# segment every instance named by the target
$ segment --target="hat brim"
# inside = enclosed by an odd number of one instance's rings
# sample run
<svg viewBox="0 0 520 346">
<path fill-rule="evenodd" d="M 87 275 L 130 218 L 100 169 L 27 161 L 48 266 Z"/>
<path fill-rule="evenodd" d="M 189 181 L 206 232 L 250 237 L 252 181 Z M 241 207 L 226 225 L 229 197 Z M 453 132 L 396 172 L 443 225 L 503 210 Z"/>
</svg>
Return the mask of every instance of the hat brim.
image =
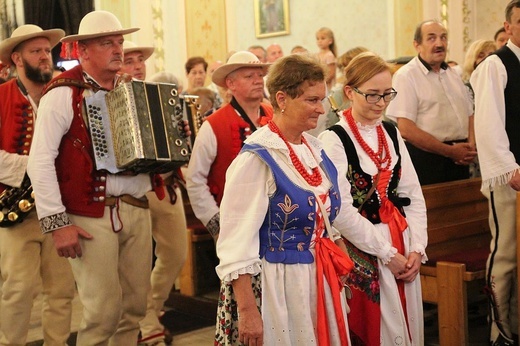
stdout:
<svg viewBox="0 0 520 346">
<path fill-rule="evenodd" d="M 23 42 L 31 39 L 40 37 L 44 37 L 48 39 L 52 48 L 56 46 L 65 35 L 65 32 L 61 29 L 51 29 L 14 37 L 8 38 L 0 42 L 0 59 L 4 64 L 9 65 L 13 64 L 11 57 L 13 51 L 19 44 Z"/>
<path fill-rule="evenodd" d="M 141 52 L 143 55 L 143 59 L 146 60 L 152 55 L 155 49 L 154 47 L 131 47 L 133 48 L 128 48 L 124 49 L 124 54 L 128 54 L 134 52 Z"/>
<path fill-rule="evenodd" d="M 124 29 L 111 31 L 107 31 L 98 33 L 88 34 L 78 34 L 66 36 L 61 39 L 61 42 L 66 43 L 78 41 L 91 39 L 101 37 L 115 35 L 124 35 L 132 33 L 137 31 L 141 29 L 139 28 L 127 28 L 129 29 Z"/>
<path fill-rule="evenodd" d="M 217 85 L 223 87 L 227 87 L 226 83 L 226 79 L 229 74 L 241 68 L 262 68 L 265 74 L 268 71 L 270 64 L 258 63 L 233 63 L 227 64 L 221 66 L 214 71 L 212 77 L 212 81 Z"/>
</svg>

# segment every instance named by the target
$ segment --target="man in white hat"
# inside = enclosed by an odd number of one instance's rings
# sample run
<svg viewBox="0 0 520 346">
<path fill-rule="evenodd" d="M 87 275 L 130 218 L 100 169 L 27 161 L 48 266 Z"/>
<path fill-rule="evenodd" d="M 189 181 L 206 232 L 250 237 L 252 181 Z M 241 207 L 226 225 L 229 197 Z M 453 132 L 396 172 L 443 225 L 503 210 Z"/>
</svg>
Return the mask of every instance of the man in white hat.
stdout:
<svg viewBox="0 0 520 346">
<path fill-rule="evenodd" d="M 170 342 L 172 337 L 159 320 L 159 316 L 172 288 L 176 278 L 180 272 L 187 256 L 186 239 L 186 221 L 181 192 L 174 172 L 170 172 L 163 175 L 165 186 L 159 187 L 164 190 L 166 197 L 160 200 L 154 191 L 147 192 L 152 224 L 152 235 L 155 242 L 155 254 L 156 258 L 154 267 L 151 273 L 151 289 L 148 294 L 146 316 L 140 323 L 141 335 L 139 345 L 150 345 L 159 346 L 164 344 L 167 335 Z M 138 80 L 146 80 L 146 66 L 145 62 L 153 53 L 154 47 L 139 46 L 133 42 L 125 40 L 123 46 L 124 55 L 123 66 L 120 72 L 125 73 Z"/>
<path fill-rule="evenodd" d="M 3 219 L 0 223 L 0 270 L 4 281 L 0 315 L 0 345 L 24 345 L 26 341 L 33 302 L 33 298 L 39 293 L 40 279 L 43 285 L 43 304 L 42 319 L 44 342 L 48 345 L 65 345 L 70 333 L 71 315 L 71 304 L 75 291 L 74 279 L 68 262 L 56 254 L 51 235 L 41 233 L 37 217 L 35 212 L 29 212 L 22 223 L 18 223 L 24 217 L 18 212 L 18 220 L 13 222 L 2 212 Z M 44 86 L 52 77 L 53 67 L 51 50 L 65 34 L 61 29 L 43 30 L 35 25 L 23 25 L 14 30 L 10 38 L 0 42 L 0 59 L 7 65 L 13 66 L 16 71 L 17 78 L 12 79 L 0 86 L 0 191 L 9 190 L 20 187 L 24 181 L 30 184 L 25 176 L 29 151 L 33 148 L 32 141 L 34 134 L 34 121 Z M 19 200 L 13 200 L 8 207 L 18 204 Z"/>
<path fill-rule="evenodd" d="M 259 127 L 265 125 L 272 117 L 273 111 L 270 105 L 262 103 L 264 84 L 264 80 L 269 64 L 261 63 L 253 53 L 246 51 L 240 51 L 233 54 L 226 63 L 215 70 L 212 76 L 212 81 L 219 86 L 228 88 L 233 96 L 231 102 L 208 117 L 199 130 L 193 149 L 186 176 L 188 193 L 191 205 L 196 217 L 204 224 L 211 235 L 216 240 L 220 231 L 219 220 L 219 206 L 223 195 L 226 171 L 233 160 L 238 154 L 246 138 Z M 232 340 L 238 340 L 238 335 L 226 334 L 224 325 L 218 325 L 216 333 L 216 340 L 223 344 L 232 344 Z M 236 322 L 236 312 L 218 310 L 217 320 Z M 221 285 L 220 299 L 234 299 L 230 292 L 230 285 Z"/>
<path fill-rule="evenodd" d="M 150 286 L 151 249 L 150 215 L 144 195 L 153 188 L 149 174 L 128 175 L 124 174 L 115 175 L 95 168 L 90 135 L 84 117 L 86 112 L 83 100 L 101 90 L 112 90 L 117 85 L 120 70 L 123 64 L 123 35 L 135 32 L 138 28 L 123 29 L 119 20 L 112 13 L 104 11 L 93 11 L 84 16 L 80 23 L 78 34 L 64 37 L 62 43 L 76 43 L 80 64 L 50 82 L 41 101 L 33 148 L 29 159 L 28 170 L 38 202 L 37 211 L 43 233 L 52 235 L 58 254 L 69 259 L 77 284 L 79 297 L 84 307 L 83 318 L 77 337 L 77 345 L 136 345 L 140 320 L 144 317 L 146 309 L 146 295 Z"/>
<path fill-rule="evenodd" d="M 150 46 L 139 46 L 131 41 L 125 40 L 123 44 L 123 49 L 124 55 L 123 66 L 120 72 L 128 74 L 134 78 L 138 80 L 144 81 L 146 78 L 146 66 L 145 62 L 154 52 L 155 48 Z"/>
</svg>

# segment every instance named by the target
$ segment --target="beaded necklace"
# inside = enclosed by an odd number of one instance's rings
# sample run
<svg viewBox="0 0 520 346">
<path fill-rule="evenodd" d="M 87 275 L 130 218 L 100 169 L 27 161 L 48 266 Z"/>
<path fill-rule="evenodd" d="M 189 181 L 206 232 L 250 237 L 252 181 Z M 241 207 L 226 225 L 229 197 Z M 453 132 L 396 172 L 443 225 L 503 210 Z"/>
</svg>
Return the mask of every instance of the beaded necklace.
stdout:
<svg viewBox="0 0 520 346">
<path fill-rule="evenodd" d="M 277 126 L 273 121 L 269 121 L 268 126 L 271 131 L 275 133 L 283 140 L 287 147 L 289 151 L 289 155 L 293 165 L 296 169 L 309 185 L 316 187 L 322 183 L 322 177 L 317 167 L 312 168 L 312 174 L 309 174 L 303 164 L 297 156 L 294 151 L 292 147 L 288 142 Z M 302 135 L 301 139 L 303 144 L 307 146 L 311 150 L 305 138 Z"/>
<path fill-rule="evenodd" d="M 387 141 L 381 124 L 376 127 L 378 138 L 378 149 L 377 153 L 373 151 L 370 147 L 364 140 L 361 135 L 353 117 L 351 112 L 345 112 L 345 116 L 348 124 L 350 128 L 353 133 L 355 138 L 362 148 L 368 155 L 374 163 L 379 171 L 388 170 L 392 162 Z"/>
</svg>

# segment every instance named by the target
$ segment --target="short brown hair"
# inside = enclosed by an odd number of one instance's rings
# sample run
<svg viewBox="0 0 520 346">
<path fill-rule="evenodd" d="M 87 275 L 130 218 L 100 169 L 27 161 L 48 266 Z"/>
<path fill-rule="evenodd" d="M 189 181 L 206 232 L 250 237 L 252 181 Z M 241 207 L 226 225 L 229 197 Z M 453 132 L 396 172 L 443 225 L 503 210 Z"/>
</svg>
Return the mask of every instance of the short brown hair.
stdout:
<svg viewBox="0 0 520 346">
<path fill-rule="evenodd" d="M 273 107 L 276 110 L 280 109 L 277 103 L 276 94 L 279 91 L 285 92 L 290 98 L 296 98 L 303 94 L 304 91 L 302 87 L 303 83 L 309 82 L 311 85 L 318 82 L 325 82 L 325 71 L 317 59 L 306 55 L 298 54 L 292 54 L 279 59 L 270 67 L 266 84 L 270 95 L 270 100 Z"/>
<path fill-rule="evenodd" d="M 204 66 L 204 71 L 207 71 L 208 64 L 204 58 L 199 56 L 195 56 L 197 57 L 193 57 L 189 58 L 185 64 L 186 73 L 189 74 L 190 72 L 196 65 L 201 64 Z"/>
</svg>

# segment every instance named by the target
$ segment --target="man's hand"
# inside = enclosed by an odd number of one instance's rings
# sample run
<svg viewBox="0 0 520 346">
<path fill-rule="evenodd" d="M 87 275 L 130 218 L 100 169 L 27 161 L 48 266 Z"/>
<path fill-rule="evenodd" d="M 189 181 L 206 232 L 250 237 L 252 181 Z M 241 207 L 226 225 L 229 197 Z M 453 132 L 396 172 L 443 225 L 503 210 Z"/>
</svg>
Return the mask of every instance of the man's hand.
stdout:
<svg viewBox="0 0 520 346">
<path fill-rule="evenodd" d="M 75 225 L 71 225 L 56 230 L 52 232 L 52 235 L 55 246 L 60 257 L 71 258 L 82 257 L 82 251 L 81 247 L 79 243 L 79 238 L 92 239 L 92 235 L 87 232 L 81 228 Z"/>
<path fill-rule="evenodd" d="M 179 126 L 181 129 L 185 137 L 190 137 L 192 133 L 190 128 L 189 123 L 187 120 L 182 120 L 182 123 L 179 124 Z"/>
<path fill-rule="evenodd" d="M 517 171 L 516 171 L 509 182 L 510 187 L 514 189 L 516 191 L 520 191 L 520 173 Z"/>
<path fill-rule="evenodd" d="M 473 162 L 477 154 L 477 152 L 471 144 L 467 143 L 453 143 L 449 153 L 449 157 L 457 164 L 464 165 L 468 165 Z"/>
</svg>

